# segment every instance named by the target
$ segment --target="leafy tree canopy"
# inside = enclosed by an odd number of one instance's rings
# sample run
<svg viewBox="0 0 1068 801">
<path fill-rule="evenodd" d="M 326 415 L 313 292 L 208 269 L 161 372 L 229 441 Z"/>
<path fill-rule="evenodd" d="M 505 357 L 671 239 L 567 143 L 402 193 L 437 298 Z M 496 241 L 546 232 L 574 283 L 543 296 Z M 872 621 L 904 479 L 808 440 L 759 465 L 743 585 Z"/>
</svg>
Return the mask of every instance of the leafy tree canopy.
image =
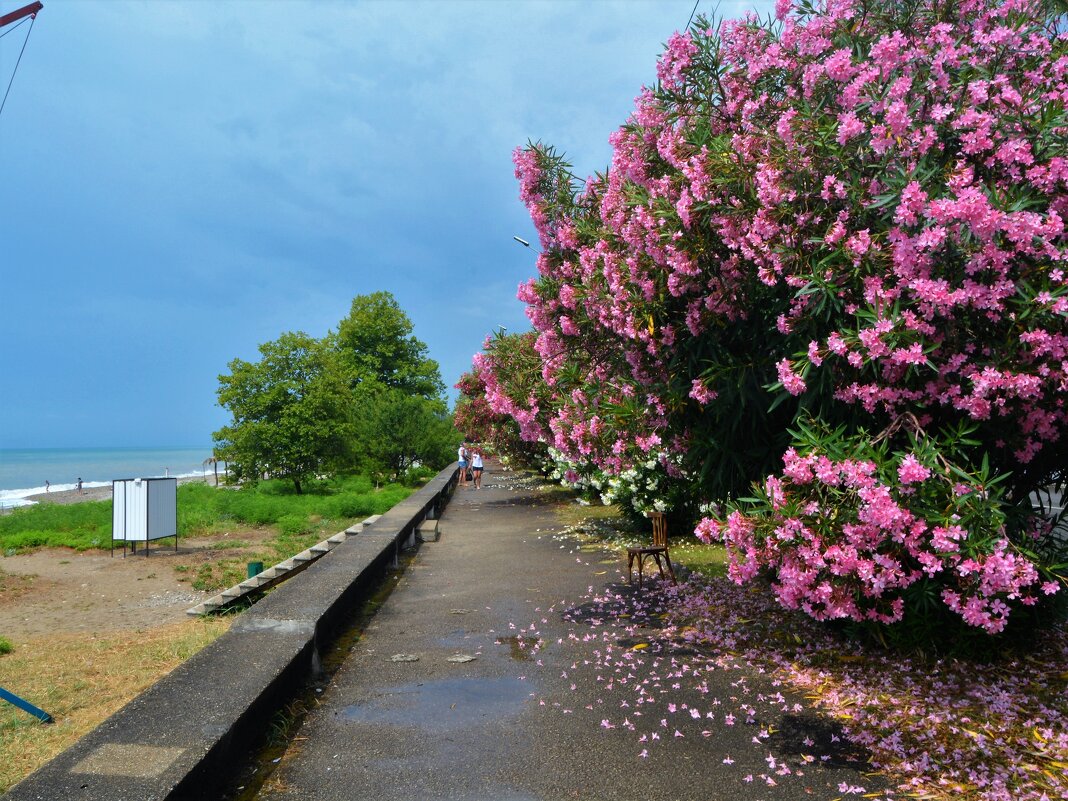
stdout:
<svg viewBox="0 0 1068 801">
<path fill-rule="evenodd" d="M 290 332 L 260 346 L 261 359 L 256 363 L 235 359 L 229 363 L 230 373 L 219 376 L 218 403 L 232 414 L 232 423 L 214 433 L 216 453 L 229 464 L 231 474 L 244 481 L 255 482 L 265 474 L 291 480 L 299 494 L 303 482 L 316 474 L 331 470 L 344 459 L 352 429 L 350 394 L 338 365 L 338 355 L 326 343 L 301 332 Z"/>
<path fill-rule="evenodd" d="M 411 321 L 389 292 L 380 292 L 355 297 L 349 315 L 327 336 L 319 340 L 301 332 L 284 334 L 277 340 L 260 346 L 261 359 L 256 363 L 236 359 L 229 364 L 230 373 L 219 377 L 218 401 L 232 414 L 232 422 L 214 434 L 217 456 L 230 464 L 232 476 L 251 483 L 266 475 L 292 480 L 298 493 L 309 476 L 354 468 L 371 472 L 402 474 L 414 466 L 442 467 L 450 461 L 458 436 L 444 401 L 444 388 L 437 363 L 428 357 L 426 345 L 413 335 Z"/>
<path fill-rule="evenodd" d="M 382 291 L 354 298 L 349 315 L 340 322 L 334 338 L 351 386 L 370 381 L 376 381 L 384 386 L 401 390 L 404 394 L 421 396 L 428 399 L 438 399 L 443 396 L 444 388 L 437 362 L 428 357 L 427 345 L 413 335 L 413 326 L 408 316 L 399 306 L 391 293 Z"/>
<path fill-rule="evenodd" d="M 357 400 L 355 415 L 355 463 L 362 472 L 402 475 L 414 466 L 421 465 L 437 469 L 444 468 L 454 457 L 454 450 L 461 439 L 443 402 L 370 383 L 362 385 L 356 392 Z"/>
</svg>

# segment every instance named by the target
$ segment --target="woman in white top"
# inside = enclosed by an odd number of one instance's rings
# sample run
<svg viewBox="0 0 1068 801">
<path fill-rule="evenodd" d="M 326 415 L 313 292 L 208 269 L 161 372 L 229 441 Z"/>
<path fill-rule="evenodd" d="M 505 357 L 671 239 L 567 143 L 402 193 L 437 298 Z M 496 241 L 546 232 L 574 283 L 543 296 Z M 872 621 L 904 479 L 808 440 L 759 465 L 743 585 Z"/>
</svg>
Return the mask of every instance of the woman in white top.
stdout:
<svg viewBox="0 0 1068 801">
<path fill-rule="evenodd" d="M 466 486 L 466 475 L 468 463 L 468 452 L 464 444 L 461 444 L 458 450 L 459 474 L 458 486 Z"/>
<path fill-rule="evenodd" d="M 472 460 L 472 467 L 474 488 L 477 489 L 481 488 L 481 482 L 483 471 L 483 461 L 480 449 L 476 448 L 473 453 Z"/>
</svg>

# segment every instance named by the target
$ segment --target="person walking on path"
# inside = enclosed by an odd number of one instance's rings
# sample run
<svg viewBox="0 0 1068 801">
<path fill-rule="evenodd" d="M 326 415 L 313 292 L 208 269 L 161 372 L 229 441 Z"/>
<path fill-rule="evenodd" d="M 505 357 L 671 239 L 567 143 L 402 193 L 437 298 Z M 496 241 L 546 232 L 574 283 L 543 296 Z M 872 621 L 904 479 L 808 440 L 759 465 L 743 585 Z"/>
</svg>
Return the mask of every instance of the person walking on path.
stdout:
<svg viewBox="0 0 1068 801">
<path fill-rule="evenodd" d="M 466 486 L 466 474 L 468 463 L 468 453 L 465 442 L 460 445 L 458 451 L 459 471 L 459 486 Z"/>
<path fill-rule="evenodd" d="M 475 448 L 473 452 L 472 461 L 473 484 L 476 490 L 481 488 L 483 469 L 483 460 L 480 448 Z"/>
</svg>

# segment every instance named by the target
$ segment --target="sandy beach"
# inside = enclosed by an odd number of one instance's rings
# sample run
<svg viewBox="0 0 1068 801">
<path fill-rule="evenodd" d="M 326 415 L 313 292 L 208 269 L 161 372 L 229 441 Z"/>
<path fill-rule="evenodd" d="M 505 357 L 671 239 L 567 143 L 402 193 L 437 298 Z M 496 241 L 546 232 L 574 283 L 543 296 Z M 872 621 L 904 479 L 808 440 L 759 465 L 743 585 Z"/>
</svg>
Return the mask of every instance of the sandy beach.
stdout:
<svg viewBox="0 0 1068 801">
<path fill-rule="evenodd" d="M 107 485 L 99 487 L 87 487 L 80 491 L 76 490 L 54 491 L 27 496 L 28 500 L 40 503 L 69 504 L 87 501 L 93 501 L 110 500 L 112 496 L 112 485 Z M 214 476 L 201 477 L 195 476 L 191 477 L 183 477 L 176 479 L 179 485 L 196 482 L 214 484 Z M 220 474 L 220 483 L 224 477 Z"/>
</svg>

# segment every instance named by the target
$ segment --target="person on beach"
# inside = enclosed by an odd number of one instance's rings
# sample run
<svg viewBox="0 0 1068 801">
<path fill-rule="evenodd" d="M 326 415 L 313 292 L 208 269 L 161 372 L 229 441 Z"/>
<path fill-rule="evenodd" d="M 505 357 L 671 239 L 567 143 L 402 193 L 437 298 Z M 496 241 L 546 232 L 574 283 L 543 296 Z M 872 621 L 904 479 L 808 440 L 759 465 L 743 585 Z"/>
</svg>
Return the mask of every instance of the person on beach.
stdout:
<svg viewBox="0 0 1068 801">
<path fill-rule="evenodd" d="M 466 442 L 462 442 L 458 450 L 458 458 L 460 471 L 459 474 L 459 486 L 466 486 L 466 476 L 468 461 L 468 452 L 466 446 Z"/>
<path fill-rule="evenodd" d="M 83 485 L 83 481 L 81 477 L 80 476 L 77 480 L 77 491 L 82 494 Z"/>
<path fill-rule="evenodd" d="M 480 447 L 473 450 L 472 463 L 473 483 L 476 490 L 481 488 L 481 483 L 483 471 L 483 460 Z"/>
<path fill-rule="evenodd" d="M 50 493 L 50 482 L 46 479 L 45 484 L 46 493 Z"/>
</svg>

